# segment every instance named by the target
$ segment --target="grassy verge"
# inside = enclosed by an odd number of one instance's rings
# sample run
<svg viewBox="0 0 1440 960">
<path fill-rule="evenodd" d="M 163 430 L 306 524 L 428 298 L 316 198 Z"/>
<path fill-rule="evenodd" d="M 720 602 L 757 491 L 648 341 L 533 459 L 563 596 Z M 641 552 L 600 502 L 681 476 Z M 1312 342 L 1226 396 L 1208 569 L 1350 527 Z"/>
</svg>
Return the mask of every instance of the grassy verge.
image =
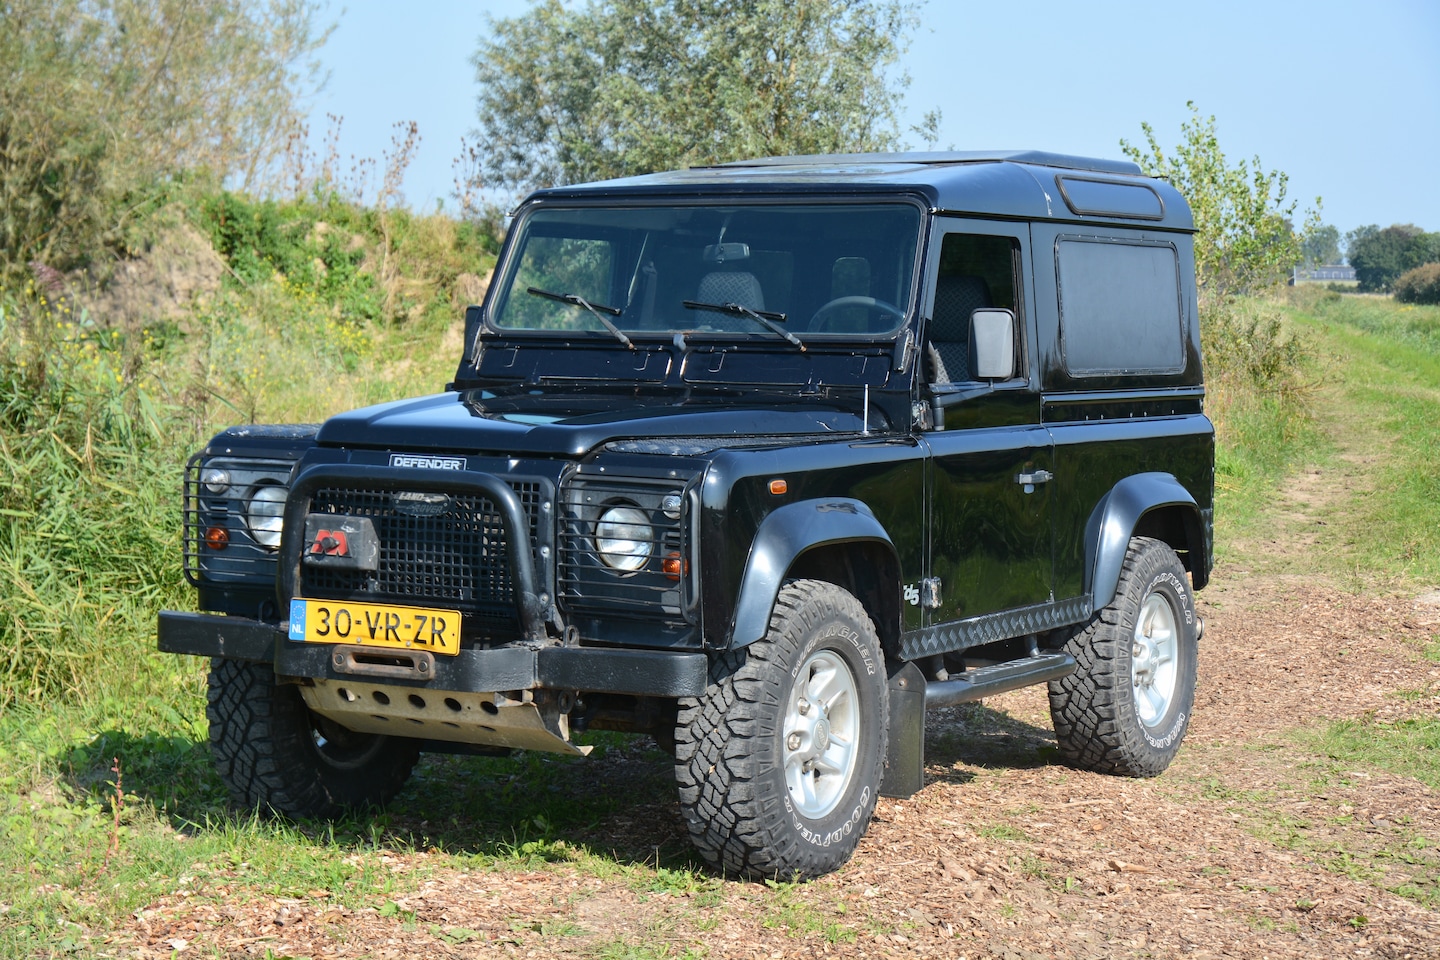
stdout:
<svg viewBox="0 0 1440 960">
<path fill-rule="evenodd" d="M 1323 441 L 1310 413 L 1318 373 L 1313 352 L 1296 333 L 1295 325 L 1273 303 L 1260 300 L 1241 300 L 1205 306 L 1201 318 L 1207 369 L 1207 410 L 1216 428 L 1216 489 L 1217 557 L 1222 562 L 1231 556 L 1231 542 L 1266 520 L 1275 489 L 1300 460 L 1313 454 Z"/>
<path fill-rule="evenodd" d="M 1309 296 L 1290 311 L 1295 323 L 1329 359 L 1334 379 L 1331 417 L 1339 430 L 1361 438 L 1354 449 L 1373 483 L 1334 512 L 1335 549 L 1316 560 L 1336 573 L 1361 572 L 1390 579 L 1398 585 L 1440 585 L 1440 478 L 1434 470 L 1434 452 L 1440 449 L 1440 307 L 1401 306 L 1387 299 L 1333 295 Z"/>
</svg>

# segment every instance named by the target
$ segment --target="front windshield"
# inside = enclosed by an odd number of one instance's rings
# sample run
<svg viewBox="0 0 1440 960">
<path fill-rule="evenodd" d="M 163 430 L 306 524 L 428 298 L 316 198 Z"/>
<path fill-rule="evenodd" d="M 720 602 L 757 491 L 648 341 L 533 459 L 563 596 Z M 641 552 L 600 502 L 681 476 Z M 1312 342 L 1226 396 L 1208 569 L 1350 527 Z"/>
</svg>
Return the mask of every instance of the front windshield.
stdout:
<svg viewBox="0 0 1440 960">
<path fill-rule="evenodd" d="M 495 327 L 508 330 L 589 331 L 630 342 L 627 335 L 738 335 L 786 339 L 801 349 L 800 339 L 828 335 L 884 335 L 898 328 L 911 302 L 921 211 L 909 202 L 883 203 L 672 205 L 538 207 L 523 218 L 490 318 Z"/>
</svg>

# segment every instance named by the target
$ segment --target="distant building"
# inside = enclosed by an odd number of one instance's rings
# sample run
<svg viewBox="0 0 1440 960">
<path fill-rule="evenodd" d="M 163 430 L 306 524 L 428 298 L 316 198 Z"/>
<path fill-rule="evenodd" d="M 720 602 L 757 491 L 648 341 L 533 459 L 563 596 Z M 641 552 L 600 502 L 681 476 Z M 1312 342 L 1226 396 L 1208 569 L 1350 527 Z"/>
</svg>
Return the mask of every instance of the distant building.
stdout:
<svg viewBox="0 0 1440 960">
<path fill-rule="evenodd" d="M 1307 267 L 1298 267 L 1294 269 L 1292 274 L 1291 285 L 1296 285 L 1304 283 L 1353 283 L 1357 281 L 1355 268 L 1348 265 L 1336 264 Z"/>
</svg>

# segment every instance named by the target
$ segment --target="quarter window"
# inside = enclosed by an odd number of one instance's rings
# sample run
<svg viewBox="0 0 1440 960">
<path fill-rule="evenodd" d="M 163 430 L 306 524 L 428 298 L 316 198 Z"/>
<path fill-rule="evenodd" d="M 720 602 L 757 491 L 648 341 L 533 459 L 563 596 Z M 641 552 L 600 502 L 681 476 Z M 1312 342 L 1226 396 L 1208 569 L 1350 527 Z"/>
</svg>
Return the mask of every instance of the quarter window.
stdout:
<svg viewBox="0 0 1440 960">
<path fill-rule="evenodd" d="M 1179 281 L 1178 257 L 1173 245 L 1071 238 L 1057 242 L 1057 268 L 1062 346 L 1067 372 L 1076 377 L 1149 373 L 1178 373 L 1184 369 L 1183 319 Z"/>
</svg>

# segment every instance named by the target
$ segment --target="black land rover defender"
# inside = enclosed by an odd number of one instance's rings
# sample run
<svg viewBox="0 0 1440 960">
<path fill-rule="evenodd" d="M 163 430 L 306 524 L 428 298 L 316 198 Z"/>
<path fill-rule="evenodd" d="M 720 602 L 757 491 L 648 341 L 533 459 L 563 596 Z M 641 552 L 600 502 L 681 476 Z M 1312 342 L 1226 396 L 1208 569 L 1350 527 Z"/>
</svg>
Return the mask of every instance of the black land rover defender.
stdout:
<svg viewBox="0 0 1440 960">
<path fill-rule="evenodd" d="M 190 462 L 185 485 L 185 569 L 205 613 L 160 613 L 159 649 L 211 657 L 208 716 L 215 761 L 237 804 L 310 817 L 386 801 L 401 788 L 421 750 L 586 752 L 570 735 L 585 728 L 645 732 L 674 751 L 681 809 L 696 847 L 718 868 L 752 876 L 816 876 L 844 864 L 865 831 L 878 795 L 907 796 L 923 786 L 923 711 L 1046 682 L 1062 757 L 1081 768 L 1144 777 L 1163 771 L 1190 723 L 1200 627 L 1192 600 L 1212 569 L 1213 429 L 1204 412 L 1190 212 L 1177 191 L 1127 163 L 1022 152 L 831 156 L 770 159 L 535 192 L 518 210 L 484 304 L 466 311 L 464 354 L 445 392 L 347 413 L 317 426 L 251 426 L 224 431 Z"/>
</svg>

